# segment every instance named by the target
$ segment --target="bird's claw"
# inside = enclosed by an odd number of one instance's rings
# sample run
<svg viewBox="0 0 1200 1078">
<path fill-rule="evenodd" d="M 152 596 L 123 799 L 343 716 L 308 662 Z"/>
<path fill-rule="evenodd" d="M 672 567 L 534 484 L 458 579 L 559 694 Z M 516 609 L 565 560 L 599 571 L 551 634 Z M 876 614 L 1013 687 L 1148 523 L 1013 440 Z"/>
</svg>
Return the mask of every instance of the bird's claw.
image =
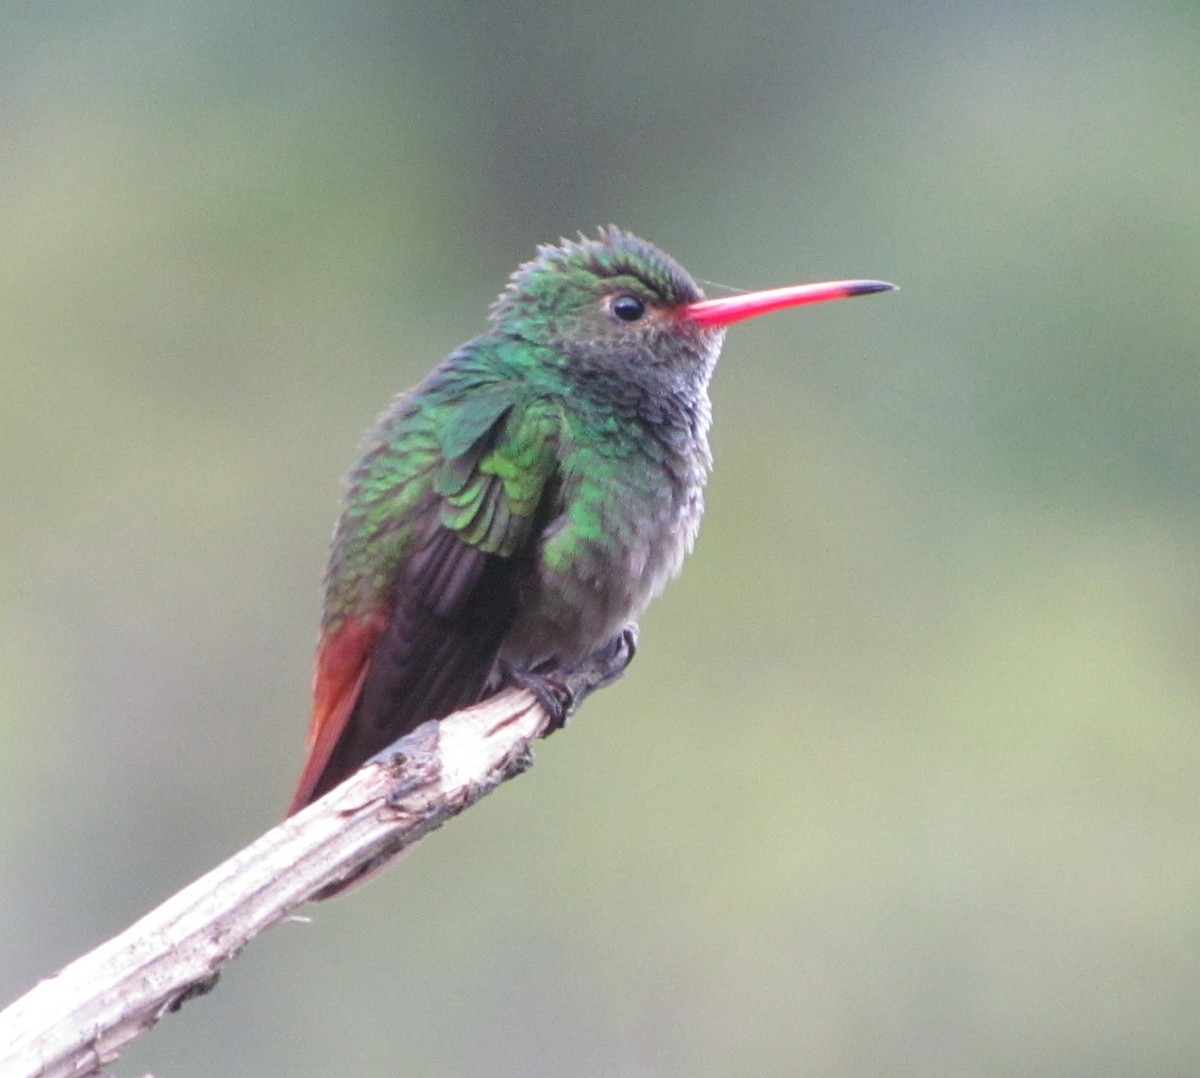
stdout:
<svg viewBox="0 0 1200 1078">
<path fill-rule="evenodd" d="M 629 622 L 611 639 L 592 652 L 580 662 L 566 671 L 565 677 L 576 699 L 576 706 L 589 694 L 618 680 L 632 661 L 636 653 L 640 629 L 635 622 Z"/>
<path fill-rule="evenodd" d="M 563 727 L 585 698 L 595 691 L 615 682 L 621 677 L 636 653 L 639 629 L 636 623 L 630 622 L 611 639 L 572 666 L 562 669 L 521 670 L 507 665 L 503 672 L 505 680 L 531 692 L 548 716 L 547 735 Z"/>
<path fill-rule="evenodd" d="M 569 685 L 561 675 L 541 672 L 510 670 L 509 679 L 516 685 L 530 691 L 548 717 L 548 721 L 544 736 L 563 727 L 569 717 L 577 708 L 579 701 Z"/>
</svg>

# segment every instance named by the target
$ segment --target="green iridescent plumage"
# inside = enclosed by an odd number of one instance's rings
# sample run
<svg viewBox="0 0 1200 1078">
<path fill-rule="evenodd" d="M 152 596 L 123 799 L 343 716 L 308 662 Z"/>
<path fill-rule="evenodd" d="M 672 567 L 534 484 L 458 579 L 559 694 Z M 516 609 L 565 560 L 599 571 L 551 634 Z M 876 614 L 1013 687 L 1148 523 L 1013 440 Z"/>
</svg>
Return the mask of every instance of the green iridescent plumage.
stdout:
<svg viewBox="0 0 1200 1078">
<path fill-rule="evenodd" d="M 313 740 L 328 742 L 308 771 L 297 800 L 303 803 L 415 724 L 471 701 L 503 669 L 551 672 L 575 662 L 614 636 L 663 586 L 692 544 L 702 511 L 701 489 L 709 466 L 707 382 L 722 334 L 678 322 L 672 312 L 703 295 L 685 271 L 666 255 L 629 233 L 610 227 L 594 240 L 565 241 L 518 268 L 491 310 L 491 330 L 449 356 L 422 383 L 396 400 L 368 437 L 366 454 L 352 472 L 328 567 Z M 647 315 L 633 323 L 613 315 L 613 296 L 636 297 Z"/>
<path fill-rule="evenodd" d="M 615 543 L 635 532 L 643 511 L 622 512 L 617 500 L 671 501 L 675 475 L 688 484 L 702 482 L 709 460 L 702 439 L 709 420 L 704 398 L 669 400 L 679 373 L 658 362 L 645 363 L 644 382 L 623 363 L 604 366 L 588 361 L 613 337 L 628 346 L 628 327 L 596 318 L 597 289 L 634 291 L 664 309 L 700 298 L 700 290 L 677 264 L 638 238 L 610 228 L 599 239 L 541 248 L 537 259 L 520 267 L 492 309 L 493 332 L 462 347 L 385 413 L 368 442 L 368 452 L 351 477 L 346 511 L 338 530 L 328 577 L 327 627 L 340 617 L 386 601 L 393 568 L 413 540 L 413 517 L 431 511 L 466 542 L 492 554 L 511 557 L 526 538 L 546 483 L 555 478 L 566 517 L 544 548 L 545 560 L 560 569 L 583 551 L 610 538 Z M 672 326 L 635 338 L 628 358 L 640 361 Z M 705 378 L 712 364 L 700 341 L 682 359 L 691 364 L 701 352 L 700 374 Z M 661 441 L 669 433 L 679 459 L 670 473 L 662 470 L 672 448 Z"/>
<path fill-rule="evenodd" d="M 684 269 L 657 248 L 620 229 L 608 228 L 597 236 L 540 248 L 536 258 L 518 268 L 490 311 L 491 329 L 447 357 L 419 385 L 397 399 L 368 436 L 365 455 L 351 473 L 326 575 L 326 601 L 316 672 L 309 758 L 292 805 L 298 808 L 348 775 L 363 761 L 421 723 L 473 702 L 504 677 L 539 678 L 545 683 L 613 640 L 677 571 L 697 532 L 710 460 L 706 437 L 710 416 L 707 387 L 727 322 L 811 298 L 803 287 L 781 300 L 775 291 L 708 302 Z M 819 299 L 859 293 L 837 285 L 825 287 Z M 855 288 L 878 290 L 875 282 L 848 282 Z"/>
</svg>

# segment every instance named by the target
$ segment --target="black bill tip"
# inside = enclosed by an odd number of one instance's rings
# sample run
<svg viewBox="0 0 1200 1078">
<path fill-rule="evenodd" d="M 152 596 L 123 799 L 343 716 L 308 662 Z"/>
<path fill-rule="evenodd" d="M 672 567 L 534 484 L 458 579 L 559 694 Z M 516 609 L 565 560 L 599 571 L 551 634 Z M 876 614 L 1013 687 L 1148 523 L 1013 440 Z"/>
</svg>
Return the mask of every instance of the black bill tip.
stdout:
<svg viewBox="0 0 1200 1078">
<path fill-rule="evenodd" d="M 891 291 L 899 290 L 899 286 L 888 282 L 872 280 L 864 280 L 847 283 L 847 296 L 854 296 Z"/>
</svg>

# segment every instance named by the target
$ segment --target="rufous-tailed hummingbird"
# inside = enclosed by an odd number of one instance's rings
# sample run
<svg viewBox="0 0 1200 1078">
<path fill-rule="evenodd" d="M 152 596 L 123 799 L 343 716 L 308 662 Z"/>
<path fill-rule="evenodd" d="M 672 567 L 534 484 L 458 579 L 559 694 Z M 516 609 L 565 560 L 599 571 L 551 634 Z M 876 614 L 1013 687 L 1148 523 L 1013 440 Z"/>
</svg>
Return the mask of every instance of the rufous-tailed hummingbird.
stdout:
<svg viewBox="0 0 1200 1078">
<path fill-rule="evenodd" d="M 872 280 L 801 285 L 708 300 L 683 267 L 653 245 L 613 226 L 596 237 L 546 246 L 514 273 L 490 311 L 491 329 L 451 354 L 416 387 L 398 397 L 369 434 L 365 454 L 352 471 L 326 574 L 326 599 L 317 655 L 308 757 L 289 811 L 293 813 L 344 780 L 366 760 L 424 722 L 476 702 L 507 681 L 528 685 L 553 704 L 555 678 L 613 640 L 678 571 L 697 534 L 710 465 L 708 385 L 728 324 L 790 306 L 890 290 L 895 286 Z"/>
</svg>

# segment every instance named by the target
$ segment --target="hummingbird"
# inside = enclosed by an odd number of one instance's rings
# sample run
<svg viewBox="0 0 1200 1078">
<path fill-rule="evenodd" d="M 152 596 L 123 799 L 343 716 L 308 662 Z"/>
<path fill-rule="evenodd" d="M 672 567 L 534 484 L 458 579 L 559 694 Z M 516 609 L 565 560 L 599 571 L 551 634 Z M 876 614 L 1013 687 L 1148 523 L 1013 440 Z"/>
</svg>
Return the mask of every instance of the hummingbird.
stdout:
<svg viewBox="0 0 1200 1078">
<path fill-rule="evenodd" d="M 518 267 L 490 309 L 490 329 L 450 354 L 416 387 L 398 396 L 367 435 L 364 455 L 350 473 L 325 575 L 325 602 L 317 652 L 307 758 L 288 813 L 294 813 L 346 779 L 368 759 L 428 720 L 439 719 L 513 682 L 531 688 L 552 711 L 551 729 L 565 720 L 562 674 L 619 638 L 679 569 L 697 534 L 710 467 L 708 386 L 729 324 L 791 306 L 891 290 L 886 281 L 858 280 L 794 286 L 707 299 L 693 278 L 671 256 L 627 231 L 611 225 L 596 235 L 539 247 L 535 258 Z"/>
</svg>

